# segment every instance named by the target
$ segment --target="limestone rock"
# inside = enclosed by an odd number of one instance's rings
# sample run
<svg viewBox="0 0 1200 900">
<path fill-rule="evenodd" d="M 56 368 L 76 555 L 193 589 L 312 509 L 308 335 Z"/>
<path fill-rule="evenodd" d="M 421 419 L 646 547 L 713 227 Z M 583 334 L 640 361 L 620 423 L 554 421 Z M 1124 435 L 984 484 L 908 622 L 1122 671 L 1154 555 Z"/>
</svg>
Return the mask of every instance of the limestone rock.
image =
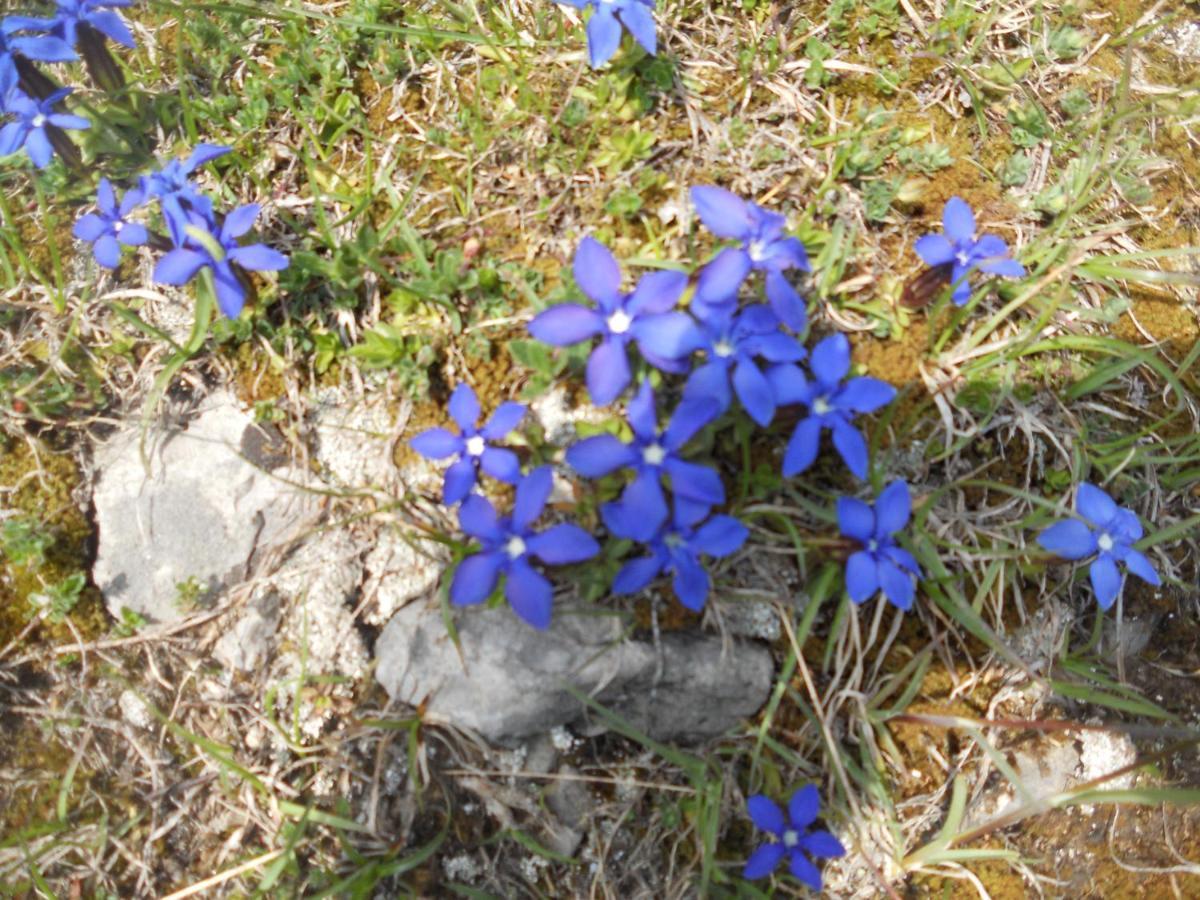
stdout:
<svg viewBox="0 0 1200 900">
<path fill-rule="evenodd" d="M 698 635 L 666 634 L 661 640 L 661 660 L 651 642 L 626 639 L 621 621 L 594 609 L 556 609 L 553 625 L 546 632 L 530 628 L 505 607 L 467 610 L 456 617 L 462 656 L 449 638 L 437 607 L 419 603 L 406 606 L 390 621 L 376 643 L 377 678 L 393 698 L 412 704 L 425 703 L 426 716 L 473 729 L 501 744 L 589 718 L 589 711 L 564 685 L 569 685 L 592 697 L 655 738 L 682 741 L 704 739 L 724 732 L 755 712 L 766 701 L 774 669 L 768 650 L 758 644 Z"/>
</svg>

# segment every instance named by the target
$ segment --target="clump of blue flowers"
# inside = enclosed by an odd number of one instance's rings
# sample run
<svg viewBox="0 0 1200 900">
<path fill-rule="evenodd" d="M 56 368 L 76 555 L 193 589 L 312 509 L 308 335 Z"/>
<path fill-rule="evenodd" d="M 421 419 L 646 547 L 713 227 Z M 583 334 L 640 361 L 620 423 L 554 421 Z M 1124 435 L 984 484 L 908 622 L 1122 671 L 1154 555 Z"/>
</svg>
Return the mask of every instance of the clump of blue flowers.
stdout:
<svg viewBox="0 0 1200 900">
<path fill-rule="evenodd" d="M 594 68 L 599 68 L 609 61 L 619 48 L 623 29 L 628 31 L 642 48 L 650 55 L 655 55 L 657 51 L 656 27 L 652 13 L 655 5 L 654 0 L 556 0 L 556 2 L 582 10 L 592 9 L 587 24 L 587 36 L 589 63 Z"/>
<path fill-rule="evenodd" d="M 911 514 L 911 502 L 907 483 L 898 480 L 887 486 L 880 494 L 874 507 L 853 497 L 840 497 L 837 502 L 837 517 L 842 535 L 860 544 L 861 549 L 851 554 L 847 560 L 845 579 L 847 591 L 852 601 L 860 605 L 882 591 L 889 602 L 905 612 L 911 608 L 914 597 L 913 579 L 922 577 L 920 567 L 909 552 L 896 544 L 895 535 L 907 525 Z"/>
<path fill-rule="evenodd" d="M 1101 488 L 1086 482 L 1079 485 L 1076 492 L 1076 512 L 1082 518 L 1060 521 L 1038 534 L 1037 542 L 1046 550 L 1068 560 L 1081 560 L 1094 557 L 1089 567 L 1089 578 L 1098 603 L 1103 610 L 1109 609 L 1120 594 L 1122 586 L 1121 565 L 1128 572 L 1153 586 L 1160 586 L 1161 580 L 1147 557 L 1132 546 L 1143 537 L 1143 527 L 1135 513 L 1120 506 Z"/>
<path fill-rule="evenodd" d="M 1007 243 L 998 236 L 989 234 L 977 235 L 975 216 L 969 205 L 961 198 L 954 196 L 946 202 L 943 213 L 944 233 L 927 235 L 917 239 L 914 249 L 928 266 L 949 268 L 953 303 L 958 306 L 966 305 L 972 290 L 968 275 L 977 270 L 989 274 L 1020 278 L 1026 271 L 1020 263 L 1010 258 Z"/>
<path fill-rule="evenodd" d="M 838 839 L 828 831 L 811 828 L 820 812 L 819 794 L 814 784 L 797 789 L 791 796 L 786 811 L 765 795 L 755 795 L 749 798 L 747 806 L 749 815 L 755 826 L 767 833 L 770 840 L 755 850 L 744 867 L 743 877 L 751 881 L 771 875 L 786 858 L 791 876 L 818 893 L 822 887 L 821 872 L 811 860 L 841 857 L 847 852 Z"/>
</svg>

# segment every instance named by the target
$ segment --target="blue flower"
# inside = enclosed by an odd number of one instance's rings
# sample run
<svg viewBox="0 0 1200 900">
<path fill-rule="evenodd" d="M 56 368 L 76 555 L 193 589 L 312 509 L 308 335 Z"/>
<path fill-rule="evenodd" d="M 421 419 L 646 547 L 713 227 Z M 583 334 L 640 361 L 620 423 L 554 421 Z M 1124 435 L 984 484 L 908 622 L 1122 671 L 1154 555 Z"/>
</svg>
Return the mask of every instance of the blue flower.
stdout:
<svg viewBox="0 0 1200 900">
<path fill-rule="evenodd" d="M 457 460 L 446 471 L 443 489 L 443 503 L 453 506 L 466 498 L 476 484 L 478 467 L 495 479 L 514 484 L 520 479 L 520 461 L 513 451 L 490 446 L 489 442 L 500 441 L 515 428 L 526 412 L 526 406 L 512 402 L 503 402 L 482 428 L 476 428 L 482 411 L 475 394 L 469 385 L 461 382 L 452 393 L 448 406 L 450 416 L 460 428 L 460 435 L 443 428 L 429 429 L 414 437 L 410 444 L 416 452 L 428 458 L 439 459 L 456 456 Z"/>
<path fill-rule="evenodd" d="M 672 585 L 676 596 L 685 607 L 696 612 L 702 610 L 710 589 L 710 580 L 700 560 L 701 555 L 724 557 L 740 549 L 748 537 L 748 529 L 736 519 L 727 515 L 716 515 L 696 527 L 707 511 L 692 504 L 676 504 L 672 522 L 666 523 L 649 501 L 649 496 L 636 494 L 618 504 L 608 504 L 602 511 L 606 526 L 615 536 L 646 543 L 650 551 L 649 555 L 631 560 L 622 567 L 613 582 L 613 591 L 618 594 L 631 594 L 642 590 L 658 575 L 665 572 L 673 575 Z"/>
<path fill-rule="evenodd" d="M 594 8 L 587 25 L 589 60 L 591 67 L 597 68 L 605 64 L 615 53 L 620 45 L 622 25 L 650 55 L 656 54 L 656 27 L 651 11 L 655 5 L 654 0 L 555 0 L 560 3 L 579 9 Z"/>
<path fill-rule="evenodd" d="M 810 827 L 819 814 L 819 795 L 815 785 L 809 785 L 795 791 L 789 800 L 787 814 L 773 801 L 761 794 L 750 797 L 748 801 L 748 812 L 756 827 L 768 833 L 773 839 L 753 852 L 743 871 L 743 877 L 750 880 L 762 878 L 772 873 L 785 857 L 789 857 L 790 871 L 795 878 L 813 890 L 819 892 L 822 884 L 820 871 L 810 859 L 836 858 L 845 855 L 845 849 L 835 836 L 824 830 L 815 830 Z"/>
<path fill-rule="evenodd" d="M 73 91 L 69 88 L 61 88 L 42 100 L 35 100 L 17 89 L 10 89 L 3 101 L 3 111 L 13 116 L 14 120 L 0 128 L 0 157 L 7 156 L 23 148 L 36 167 L 43 168 L 49 164 L 55 153 L 47 131 L 48 125 L 63 129 L 81 130 L 90 128 L 90 122 L 83 117 L 54 111 L 54 106 Z"/>
<path fill-rule="evenodd" d="M 217 301 L 223 313 L 230 318 L 238 317 L 244 305 L 246 289 L 234 265 L 248 271 L 276 271 L 288 268 L 288 260 L 286 256 L 260 243 L 242 246 L 236 241 L 250 229 L 261 208 L 256 204 L 249 204 L 229 212 L 217 232 L 199 213 L 189 212 L 188 224 L 183 227 L 180 244 L 161 258 L 155 268 L 152 278 L 160 284 L 181 285 L 190 281 L 201 268 L 210 268 L 213 273 Z"/>
<path fill-rule="evenodd" d="M 211 224 L 213 220 L 212 201 L 200 193 L 190 179 L 191 174 L 202 165 L 231 152 L 231 147 L 202 143 L 197 146 L 186 160 L 172 159 L 157 171 L 142 177 L 140 185 L 145 197 L 159 199 L 171 238 L 177 247 L 184 244 L 184 231 L 189 223 L 188 210 L 195 212 Z"/>
<path fill-rule="evenodd" d="M 1005 241 L 996 235 L 976 236 L 976 221 L 970 206 L 960 198 L 954 195 L 945 204 L 943 215 L 944 235 L 926 235 L 917 240 L 914 249 L 926 264 L 933 267 L 951 265 L 952 298 L 955 305 L 962 306 L 968 301 L 971 291 L 967 276 L 976 269 L 986 273 L 1019 278 L 1025 274 L 1024 266 L 1008 257 L 1009 251 Z"/>
<path fill-rule="evenodd" d="M 866 441 L 852 423 L 855 414 L 872 412 L 890 402 L 895 396 L 895 388 L 872 377 L 856 377 L 842 383 L 850 368 L 850 345 L 845 335 L 839 333 L 823 339 L 813 349 L 809 365 L 814 381 L 808 381 L 797 366 L 786 364 L 774 367 L 768 374 L 778 405 L 801 403 L 808 407 L 808 416 L 799 422 L 786 448 L 783 466 L 784 477 L 790 477 L 808 469 L 817 458 L 822 430 L 832 430 L 834 445 L 850 470 L 859 478 L 866 478 L 868 461 Z"/>
<path fill-rule="evenodd" d="M 1127 571 L 1153 586 L 1160 586 L 1161 581 L 1147 557 L 1131 546 L 1143 537 L 1143 527 L 1133 511 L 1119 507 L 1107 493 L 1088 482 L 1078 485 L 1076 496 L 1076 511 L 1087 522 L 1073 519 L 1060 522 L 1044 530 L 1036 540 L 1045 549 L 1065 559 L 1078 560 L 1097 554 L 1089 569 L 1089 577 L 1099 605 L 1104 610 L 1109 609 L 1120 593 L 1122 582 L 1117 563 L 1123 563 Z"/>
<path fill-rule="evenodd" d="M 78 43 L 80 26 L 86 26 L 131 49 L 136 45 L 133 36 L 120 14 L 111 10 L 131 6 L 134 0 L 57 0 L 56 15 L 51 18 L 39 18 L 23 16 L 10 16 L 5 19 L 4 28 L 10 33 L 17 31 L 29 31 L 47 33 L 73 47 Z"/>
<path fill-rule="evenodd" d="M 480 541 L 482 549 L 463 560 L 454 573 L 450 589 L 451 602 L 460 606 L 474 605 L 485 601 L 494 590 L 501 574 L 506 576 L 505 595 L 514 612 L 533 627 L 543 629 L 550 625 L 553 587 L 529 562 L 533 557 L 550 566 L 581 562 L 596 555 L 600 548 L 596 541 L 578 526 L 567 524 L 555 525 L 539 533 L 531 531 L 531 526 L 541 513 L 552 488 L 553 477 L 550 466 L 543 466 L 528 474 L 518 483 L 511 517 L 499 517 L 490 503 L 478 494 L 471 495 L 463 503 L 459 512 L 461 527 L 466 534 Z"/>
<path fill-rule="evenodd" d="M 540 313 L 528 324 L 529 331 L 537 339 L 554 346 L 567 346 L 599 336 L 603 338 L 588 359 L 586 379 L 592 401 L 599 405 L 607 405 L 617 398 L 632 379 L 627 353 L 627 344 L 632 339 L 648 362 L 667 371 L 679 371 L 683 365 L 679 361 L 697 348 L 698 336 L 693 319 L 683 312 L 672 312 L 687 285 L 687 276 L 679 272 L 659 271 L 643 276 L 632 293 L 622 294 L 620 266 L 609 250 L 591 237 L 585 237 L 575 255 L 573 269 L 575 280 L 586 295 L 596 302 L 598 309 L 576 304 L 556 305 Z"/>
<path fill-rule="evenodd" d="M 100 178 L 97 194 L 97 212 L 84 215 L 75 224 L 73 232 L 76 237 L 92 244 L 94 257 L 100 265 L 113 269 L 119 265 L 122 245 L 134 247 L 146 244 L 149 238 L 147 230 L 142 224 L 128 221 L 128 217 L 145 199 L 140 189 L 132 189 L 126 192 L 118 207 L 111 183 L 105 178 Z"/>
<path fill-rule="evenodd" d="M 677 503 L 698 504 L 700 517 L 712 506 L 725 503 L 725 492 L 719 475 L 715 470 L 684 460 L 678 453 L 688 441 L 718 414 L 717 404 L 712 400 L 686 401 L 679 406 L 664 431 L 658 429 L 655 399 L 650 383 L 646 380 L 628 406 L 628 416 L 634 440 L 627 444 L 609 433 L 582 439 L 567 450 L 566 461 L 582 475 L 595 479 L 622 468 L 633 468 L 636 472 L 635 485 L 621 503 L 640 496 L 650 516 L 665 520 L 667 508 L 661 485 L 662 475 L 668 476 Z"/>
<path fill-rule="evenodd" d="M 910 517 L 911 503 L 907 483 L 897 480 L 888 485 L 880 494 L 874 507 L 854 498 L 842 497 L 837 500 L 837 515 L 841 534 L 863 544 L 863 549 L 850 555 L 847 561 L 845 576 L 846 589 L 852 601 L 860 605 L 881 590 L 890 602 L 901 610 L 910 610 L 914 597 L 913 577 L 921 578 L 920 567 L 909 552 L 896 545 L 894 534 L 905 527 Z"/>
<path fill-rule="evenodd" d="M 8 17 L 0 22 L 0 82 L 5 73 L 12 73 L 15 81 L 16 65 L 14 54 L 18 54 L 28 59 L 43 62 L 67 62 L 76 60 L 77 56 L 72 47 L 60 38 L 52 35 L 38 36 L 10 36 L 15 32 L 21 30 L 19 22 L 14 26 L 14 20 L 20 17 Z"/>
<path fill-rule="evenodd" d="M 699 324 L 699 348 L 706 351 L 707 361 L 693 371 L 684 387 L 684 398 L 689 400 L 714 399 L 719 405 L 719 413 L 729 408 L 734 392 L 752 419 L 762 426 L 768 425 L 774 416 L 776 401 L 771 385 L 755 360 L 760 357 L 774 363 L 796 362 L 804 358 L 805 350 L 796 338 L 781 331 L 779 321 L 773 311 L 764 304 L 746 308 L 736 316 L 730 311 L 714 312 Z"/>
<path fill-rule="evenodd" d="M 711 309 L 731 311 L 736 305 L 739 288 L 753 269 L 766 272 L 766 296 L 780 321 L 797 332 L 803 331 L 807 321 L 804 301 L 783 273 L 792 267 L 807 272 L 810 268 L 804 245 L 796 238 L 783 235 L 786 219 L 783 215 L 771 212 L 751 201 L 746 201 L 723 189 L 711 186 L 698 186 L 691 189 L 692 200 L 703 223 L 715 236 L 742 241 L 742 246 L 725 248 L 701 270 L 694 299 L 697 314 L 704 318 Z"/>
</svg>

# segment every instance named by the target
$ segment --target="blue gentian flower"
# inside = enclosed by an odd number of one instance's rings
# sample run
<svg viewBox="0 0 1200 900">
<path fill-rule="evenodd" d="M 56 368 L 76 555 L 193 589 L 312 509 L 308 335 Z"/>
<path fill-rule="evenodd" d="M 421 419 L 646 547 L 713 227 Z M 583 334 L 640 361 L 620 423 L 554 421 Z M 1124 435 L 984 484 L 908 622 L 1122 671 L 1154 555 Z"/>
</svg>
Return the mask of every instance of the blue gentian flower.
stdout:
<svg viewBox="0 0 1200 900">
<path fill-rule="evenodd" d="M 183 242 L 160 258 L 152 276 L 157 283 L 181 285 L 190 281 L 201 268 L 210 268 L 213 272 L 216 297 L 221 310 L 227 317 L 234 318 L 240 314 L 245 302 L 245 289 L 233 265 L 248 271 L 276 271 L 288 268 L 288 257 L 260 243 L 240 246 L 236 240 L 250 229 L 261 208 L 256 204 L 248 204 L 229 212 L 215 234 L 210 223 L 197 213 L 190 213 L 187 225 L 183 229 Z"/>
<path fill-rule="evenodd" d="M 132 6 L 134 0 L 57 0 L 56 14 L 50 18 L 39 18 L 23 16 L 10 16 L 5 19 L 4 28 L 10 33 L 17 31 L 29 31 L 46 33 L 61 40 L 71 47 L 77 46 L 79 26 L 85 25 L 104 35 L 117 43 L 130 48 L 136 47 L 134 38 L 125 22 L 114 9 Z"/>
<path fill-rule="evenodd" d="M 711 186 L 699 186 L 691 188 L 691 197 L 701 221 L 715 236 L 742 241 L 742 246 L 725 248 L 701 270 L 694 299 L 697 314 L 703 317 L 712 309 L 731 311 L 736 305 L 739 288 L 753 269 L 765 272 L 767 297 L 779 320 L 797 332 L 803 331 L 806 324 L 806 313 L 804 301 L 783 273 L 792 267 L 805 272 L 811 270 L 804 245 L 796 238 L 783 235 L 786 219 L 783 215 L 769 211 L 751 201 L 746 201 L 723 189 Z"/>
<path fill-rule="evenodd" d="M 724 557 L 739 550 L 749 536 L 748 529 L 734 517 L 717 514 L 698 526 L 707 511 L 694 504 L 676 504 L 674 516 L 668 524 L 659 517 L 659 511 L 651 505 L 649 494 L 635 492 L 636 481 L 628 493 L 636 495 L 616 504 L 608 504 L 602 511 L 606 526 L 615 536 L 648 544 L 649 555 L 628 561 L 615 577 L 612 590 L 618 594 L 631 594 L 642 590 L 661 573 L 671 573 L 675 595 L 686 608 L 698 612 L 702 610 L 710 589 L 710 580 L 700 560 L 701 555 Z"/>
<path fill-rule="evenodd" d="M 774 416 L 776 399 L 770 384 L 755 359 L 761 358 L 773 363 L 795 362 L 804 358 L 805 350 L 798 340 L 780 330 L 779 321 L 772 309 L 764 305 L 754 305 L 735 315 L 730 311 L 713 312 L 699 324 L 699 349 L 706 351 L 707 361 L 695 368 L 685 384 L 684 398 L 689 400 L 712 399 L 718 403 L 720 413 L 729 408 L 734 392 L 752 419 L 762 426 L 768 425 Z"/>
<path fill-rule="evenodd" d="M 1105 610 L 1110 609 L 1120 592 L 1123 582 L 1117 563 L 1123 563 L 1127 571 L 1153 586 L 1160 586 L 1161 581 L 1147 557 L 1131 546 L 1143 537 L 1143 527 L 1133 511 L 1119 507 L 1107 493 L 1090 483 L 1081 483 L 1076 491 L 1076 511 L 1085 521 L 1074 519 L 1059 522 L 1042 532 L 1036 540 L 1043 548 L 1065 559 L 1078 560 L 1097 555 L 1089 569 L 1089 578 L 1100 607 Z"/>
<path fill-rule="evenodd" d="M 968 276 L 975 268 L 985 273 L 1019 278 L 1025 274 L 1025 268 L 1020 263 L 1010 258 L 1007 245 L 999 236 L 987 234 L 977 237 L 974 213 L 965 201 L 954 195 L 945 204 L 943 215 L 944 235 L 925 235 L 917 240 L 914 249 L 928 266 L 951 265 L 952 298 L 955 305 L 962 306 L 968 301 L 971 291 Z"/>
<path fill-rule="evenodd" d="M 651 11 L 655 5 L 654 0 L 555 0 L 560 3 L 579 9 L 593 8 L 593 12 L 587 24 L 589 63 L 594 69 L 604 65 L 616 52 L 620 45 L 622 25 L 649 54 L 656 55 L 656 27 Z"/>
<path fill-rule="evenodd" d="M 93 245 L 93 255 L 100 265 L 114 270 L 119 264 L 121 255 L 121 245 L 133 247 L 146 244 L 149 239 L 148 231 L 142 224 L 128 221 L 128 217 L 145 199 L 140 189 L 128 189 L 118 207 L 112 185 L 106 178 L 101 178 L 97 190 L 97 212 L 84 215 L 75 224 L 73 232 L 76 237 Z"/>
<path fill-rule="evenodd" d="M 775 802 L 761 794 L 750 797 L 748 801 L 748 812 L 755 826 L 771 835 L 772 840 L 755 850 L 747 862 L 742 877 L 751 880 L 762 878 L 772 873 L 785 858 L 789 857 L 790 872 L 795 878 L 818 893 L 822 886 L 821 872 L 810 859 L 836 858 L 845 855 L 845 849 L 835 836 L 824 830 L 813 830 L 811 826 L 819 814 L 819 795 L 815 785 L 808 785 L 795 791 L 790 798 L 786 815 Z"/>
<path fill-rule="evenodd" d="M 490 503 L 480 495 L 474 493 L 464 501 L 459 512 L 461 527 L 466 534 L 480 541 L 482 549 L 463 560 L 454 573 L 450 589 L 450 598 L 455 605 L 464 606 L 481 603 L 491 595 L 502 573 L 506 576 L 505 595 L 514 612 L 533 627 L 543 629 L 550 625 L 552 610 L 552 585 L 530 565 L 530 557 L 549 565 L 577 563 L 597 555 L 600 548 L 596 541 L 578 526 L 561 523 L 538 533 L 530 529 L 541 513 L 552 489 L 553 478 L 550 466 L 543 466 L 526 475 L 517 485 L 511 517 L 499 517 Z"/>
<path fill-rule="evenodd" d="M 23 148 L 36 167 L 43 168 L 53 159 L 54 152 L 47 130 L 47 125 L 63 129 L 81 130 L 90 128 L 90 122 L 82 117 L 55 111 L 54 106 L 72 92 L 72 88 L 61 88 L 42 100 L 35 100 L 17 89 L 10 89 L 4 99 L 4 111 L 15 118 L 0 129 L 0 157 L 7 156 Z"/>
<path fill-rule="evenodd" d="M 184 230 L 189 223 L 188 210 L 196 212 L 211 224 L 213 220 L 212 203 L 210 199 L 199 192 L 190 179 L 191 174 L 202 165 L 231 152 L 231 147 L 202 143 L 197 145 L 186 160 L 172 159 L 156 171 L 142 177 L 140 185 L 145 197 L 159 199 L 171 238 L 177 247 L 184 244 Z"/>
<path fill-rule="evenodd" d="M 880 494 L 874 507 L 855 498 L 840 497 L 837 502 L 837 515 L 841 534 L 862 544 L 864 548 L 852 554 L 847 561 L 845 576 L 846 589 L 852 601 L 861 605 L 881 590 L 892 604 L 905 612 L 911 608 L 914 597 L 913 577 L 921 578 L 920 567 L 910 553 L 897 545 L 893 536 L 907 525 L 912 509 L 907 483 L 897 480 L 888 485 Z"/>
<path fill-rule="evenodd" d="M 20 29 L 19 17 L 8 17 L 0 21 L 0 79 L 6 71 L 16 74 L 16 64 L 12 54 L 18 54 L 32 60 L 43 62 L 67 62 L 76 60 L 77 56 L 71 46 L 60 38 L 52 35 L 32 36 L 11 36 Z M 14 20 L 19 20 L 14 27 Z"/>
<path fill-rule="evenodd" d="M 442 503 L 453 505 L 463 500 L 475 487 L 479 467 L 494 479 L 514 484 L 520 479 L 520 461 L 512 450 L 490 446 L 491 442 L 502 440 L 516 427 L 526 412 L 526 406 L 512 402 L 502 402 L 482 429 L 476 427 L 482 412 L 474 391 L 465 383 L 460 383 L 453 392 L 448 404 L 449 414 L 461 432 L 456 434 L 444 428 L 428 429 L 412 439 L 410 444 L 417 453 L 432 459 L 442 459 L 454 456 L 458 458 L 445 472 Z"/>
<path fill-rule="evenodd" d="M 808 469 L 817 458 L 822 430 L 832 430 L 834 445 L 850 470 L 859 478 L 866 478 L 868 459 L 866 440 L 852 424 L 855 414 L 872 412 L 890 402 L 897 392 L 891 385 L 871 377 L 856 377 L 842 383 L 850 368 L 850 345 L 844 334 L 837 333 L 822 340 L 813 349 L 809 363 L 813 381 L 807 380 L 799 367 L 788 364 L 773 367 L 768 374 L 778 405 L 801 403 L 808 407 L 808 416 L 799 422 L 786 448 L 783 466 L 784 477 L 790 477 Z"/>
<path fill-rule="evenodd" d="M 567 346 L 599 336 L 603 339 L 590 355 L 587 366 L 586 381 L 593 403 L 605 406 L 617 398 L 631 380 L 631 371 L 627 355 L 627 345 L 631 339 L 637 343 L 643 357 L 653 365 L 671 371 L 680 371 L 680 361 L 698 345 L 698 335 L 692 318 L 683 312 L 672 312 L 687 285 L 687 276 L 679 272 L 659 271 L 643 276 L 632 293 L 622 294 L 620 266 L 609 250 L 591 237 L 586 237 L 580 245 L 573 262 L 574 277 L 583 292 L 597 304 L 598 309 L 576 304 L 556 305 L 538 314 L 528 325 L 529 332 L 537 339 L 554 346 Z"/>
<path fill-rule="evenodd" d="M 634 440 L 627 444 L 611 434 L 603 434 L 583 439 L 568 449 L 565 461 L 585 477 L 598 478 L 622 468 L 633 468 L 636 472 L 635 482 L 646 482 L 633 489 L 630 497 L 643 496 L 659 520 L 665 519 L 667 508 L 661 485 L 662 475 L 668 476 L 677 503 L 693 503 L 701 506 L 700 517 L 711 507 L 725 502 L 725 492 L 719 475 L 715 470 L 684 460 L 679 454 L 686 443 L 718 414 L 717 404 L 710 400 L 683 402 L 676 410 L 666 428 L 659 432 L 654 394 L 650 383 L 646 380 L 628 406 L 628 417 Z"/>
</svg>

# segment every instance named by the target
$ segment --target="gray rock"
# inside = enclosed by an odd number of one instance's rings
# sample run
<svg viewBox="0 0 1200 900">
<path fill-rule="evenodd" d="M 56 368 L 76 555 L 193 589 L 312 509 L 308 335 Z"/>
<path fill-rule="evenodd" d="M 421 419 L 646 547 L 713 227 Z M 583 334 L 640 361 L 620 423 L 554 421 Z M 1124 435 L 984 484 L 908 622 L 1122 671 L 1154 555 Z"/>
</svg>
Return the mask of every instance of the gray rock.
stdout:
<svg viewBox="0 0 1200 900">
<path fill-rule="evenodd" d="M 252 574 L 256 562 L 272 547 L 286 542 L 305 527 L 316 512 L 311 497 L 287 483 L 301 481 L 297 471 L 286 469 L 269 472 L 245 459 L 242 449 L 247 432 L 257 427 L 230 393 L 208 396 L 186 428 L 151 425 L 145 436 L 146 466 L 139 450 L 142 435 L 140 422 L 134 422 L 97 450 L 97 478 L 93 498 L 100 539 L 93 576 L 115 618 L 125 606 L 155 624 L 179 620 L 189 611 L 179 605 L 179 585 L 191 582 L 199 587 L 201 600 Z"/>
<path fill-rule="evenodd" d="M 362 618 L 365 623 L 383 626 L 400 607 L 425 594 L 437 585 L 449 555 L 442 546 L 427 540 L 414 547 L 415 538 L 407 538 L 391 528 L 385 528 L 379 534 L 364 561 L 367 576 L 363 586 L 363 593 L 366 603 Z"/>
<path fill-rule="evenodd" d="M 214 658 L 227 668 L 244 672 L 254 670 L 266 657 L 273 637 L 277 630 L 280 618 L 279 597 L 273 590 L 262 591 L 248 606 L 233 626 L 221 636 L 213 650 Z"/>
<path fill-rule="evenodd" d="M 510 742 L 588 718 L 590 710 L 568 691 L 567 684 L 594 698 L 654 738 L 682 741 L 698 740 L 724 733 L 764 704 L 771 686 L 773 667 L 769 652 L 760 645 L 736 640 L 724 645 L 718 638 L 678 634 L 663 635 L 661 660 L 652 644 L 624 638 L 620 620 L 594 610 L 557 609 L 552 627 L 545 631 L 533 630 L 505 607 L 468 610 L 456 617 L 462 655 L 446 633 L 439 608 L 417 603 L 405 607 L 390 621 L 376 643 L 377 678 L 393 698 L 414 705 L 424 702 L 427 717 L 474 729 L 494 742 Z"/>
</svg>

